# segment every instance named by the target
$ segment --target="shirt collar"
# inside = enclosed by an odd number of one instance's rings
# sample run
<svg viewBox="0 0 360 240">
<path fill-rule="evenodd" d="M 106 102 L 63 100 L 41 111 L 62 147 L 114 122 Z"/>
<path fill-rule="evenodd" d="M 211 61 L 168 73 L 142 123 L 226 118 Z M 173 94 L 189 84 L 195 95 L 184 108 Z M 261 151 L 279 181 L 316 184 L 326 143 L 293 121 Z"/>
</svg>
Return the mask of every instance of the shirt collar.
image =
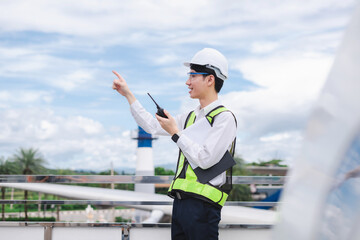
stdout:
<svg viewBox="0 0 360 240">
<path fill-rule="evenodd" d="M 206 115 L 212 110 L 218 106 L 222 105 L 220 100 L 216 100 L 214 101 L 202 109 L 200 109 L 200 105 L 196 108 L 195 112 L 198 113 L 204 113 L 202 114 Z"/>
</svg>

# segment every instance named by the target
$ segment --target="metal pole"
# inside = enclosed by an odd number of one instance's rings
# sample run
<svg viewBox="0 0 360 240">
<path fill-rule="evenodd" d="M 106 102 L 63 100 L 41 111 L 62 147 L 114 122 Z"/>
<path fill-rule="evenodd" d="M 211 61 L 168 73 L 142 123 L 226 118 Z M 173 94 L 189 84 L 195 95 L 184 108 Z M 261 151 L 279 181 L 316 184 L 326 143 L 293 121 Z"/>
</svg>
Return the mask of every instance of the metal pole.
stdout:
<svg viewBox="0 0 360 240">
<path fill-rule="evenodd" d="M 2 204 L 2 221 L 5 221 L 5 204 Z M 2 187 L 1 189 L 2 195 L 2 199 L 5 200 L 5 187 Z"/>
<path fill-rule="evenodd" d="M 14 200 L 14 188 L 12 188 L 11 191 L 11 200 Z M 10 204 L 10 209 L 13 209 L 13 204 Z"/>
<path fill-rule="evenodd" d="M 43 216 L 45 219 L 46 215 L 47 204 L 44 204 L 43 209 Z"/>
<path fill-rule="evenodd" d="M 53 226 L 50 224 L 46 224 L 44 228 L 44 240 L 52 240 L 52 230 Z"/>
<path fill-rule="evenodd" d="M 123 226 L 122 229 L 122 240 L 129 240 L 130 238 L 130 230 L 128 226 Z"/>
<path fill-rule="evenodd" d="M 41 211 L 41 204 L 39 201 L 38 208 L 38 217 L 40 217 Z M 40 202 L 41 200 L 41 194 L 42 193 L 38 192 L 38 198 Z"/>
<path fill-rule="evenodd" d="M 113 163 L 111 160 L 111 176 L 114 176 L 114 170 Z M 111 189 L 114 189 L 114 183 L 111 183 Z"/>
<path fill-rule="evenodd" d="M 24 197 L 25 201 L 24 206 L 25 217 L 25 221 L 28 221 L 27 202 L 26 202 L 28 199 L 28 192 L 26 189 L 24 192 Z"/>
<path fill-rule="evenodd" d="M 60 221 L 60 205 L 56 204 L 56 221 Z M 57 196 L 57 199 L 59 199 L 59 196 Z"/>
</svg>

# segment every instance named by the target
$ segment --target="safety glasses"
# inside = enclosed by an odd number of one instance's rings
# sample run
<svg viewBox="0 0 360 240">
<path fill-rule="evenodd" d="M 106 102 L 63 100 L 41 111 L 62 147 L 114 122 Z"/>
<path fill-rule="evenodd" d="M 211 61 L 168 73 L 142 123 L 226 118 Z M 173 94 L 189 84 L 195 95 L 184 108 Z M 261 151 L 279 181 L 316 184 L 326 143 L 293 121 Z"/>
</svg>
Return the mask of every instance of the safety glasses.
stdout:
<svg viewBox="0 0 360 240">
<path fill-rule="evenodd" d="M 211 75 L 209 73 L 201 72 L 190 72 L 186 73 L 190 76 L 193 75 Z"/>
</svg>

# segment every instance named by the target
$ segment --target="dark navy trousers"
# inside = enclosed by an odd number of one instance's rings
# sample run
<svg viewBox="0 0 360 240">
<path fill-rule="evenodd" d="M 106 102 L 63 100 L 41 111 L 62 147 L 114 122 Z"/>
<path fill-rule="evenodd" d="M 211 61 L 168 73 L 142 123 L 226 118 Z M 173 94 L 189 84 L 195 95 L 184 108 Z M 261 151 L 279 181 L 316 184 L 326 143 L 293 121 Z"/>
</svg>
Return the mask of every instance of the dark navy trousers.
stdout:
<svg viewBox="0 0 360 240">
<path fill-rule="evenodd" d="M 221 217 L 221 209 L 218 208 L 204 201 L 194 198 L 179 199 L 175 198 L 173 205 L 171 230 L 172 240 L 218 240 L 218 231 L 219 229 L 218 225 L 220 221 Z"/>
</svg>

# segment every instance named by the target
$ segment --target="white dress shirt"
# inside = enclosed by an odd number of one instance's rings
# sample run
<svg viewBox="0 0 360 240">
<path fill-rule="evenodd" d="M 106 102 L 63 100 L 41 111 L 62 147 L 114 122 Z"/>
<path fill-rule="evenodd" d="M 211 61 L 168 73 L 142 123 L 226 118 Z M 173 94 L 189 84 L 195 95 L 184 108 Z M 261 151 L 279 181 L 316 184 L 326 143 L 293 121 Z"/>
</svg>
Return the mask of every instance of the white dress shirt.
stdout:
<svg viewBox="0 0 360 240">
<path fill-rule="evenodd" d="M 195 123 L 191 126 L 184 130 L 185 121 L 189 113 L 181 114 L 175 117 L 176 122 L 180 131 L 177 144 L 190 164 L 194 169 L 198 166 L 203 169 L 209 168 L 219 162 L 226 151 L 231 149 L 232 143 L 236 136 L 236 122 L 231 112 L 224 112 L 216 116 L 216 117 L 211 128 L 205 117 L 209 112 L 218 106 L 222 105 L 220 101 L 216 100 L 201 110 L 199 105 L 194 111 L 196 116 Z M 153 115 L 145 110 L 138 100 L 130 105 L 131 112 L 137 124 L 143 128 L 147 132 L 154 135 L 170 135 L 164 130 L 163 130 L 159 123 Z M 215 186 L 220 186 L 224 184 L 226 179 L 226 174 L 225 172 L 210 180 L 210 183 Z"/>
</svg>

